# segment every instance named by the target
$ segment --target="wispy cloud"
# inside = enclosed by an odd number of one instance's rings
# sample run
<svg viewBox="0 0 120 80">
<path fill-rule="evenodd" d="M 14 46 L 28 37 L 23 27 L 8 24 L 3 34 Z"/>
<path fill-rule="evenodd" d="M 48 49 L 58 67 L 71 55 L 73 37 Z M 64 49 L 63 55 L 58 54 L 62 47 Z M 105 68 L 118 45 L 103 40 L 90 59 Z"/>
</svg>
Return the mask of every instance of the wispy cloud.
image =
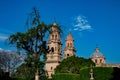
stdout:
<svg viewBox="0 0 120 80">
<path fill-rule="evenodd" d="M 1 51 L 4 49 L 0 48 L 0 52 Z"/>
<path fill-rule="evenodd" d="M 85 18 L 87 17 L 82 16 L 78 15 L 80 16 L 75 17 L 75 23 L 73 25 L 74 29 L 72 30 L 79 31 L 92 30 L 93 29 L 91 25 L 89 24 L 87 19 Z"/>
<path fill-rule="evenodd" d="M 2 28 L 0 28 L 0 33 L 5 34 L 13 34 L 15 33 L 10 30 Z"/>
<path fill-rule="evenodd" d="M 0 29 L 0 41 L 6 41 L 4 40 L 8 39 L 9 35 L 13 34 L 14 33 L 10 30 L 5 29 L 1 28 Z"/>
<path fill-rule="evenodd" d="M 4 41 L 9 38 L 8 37 L 7 35 L 6 35 L 0 34 L 0 41 Z"/>
</svg>

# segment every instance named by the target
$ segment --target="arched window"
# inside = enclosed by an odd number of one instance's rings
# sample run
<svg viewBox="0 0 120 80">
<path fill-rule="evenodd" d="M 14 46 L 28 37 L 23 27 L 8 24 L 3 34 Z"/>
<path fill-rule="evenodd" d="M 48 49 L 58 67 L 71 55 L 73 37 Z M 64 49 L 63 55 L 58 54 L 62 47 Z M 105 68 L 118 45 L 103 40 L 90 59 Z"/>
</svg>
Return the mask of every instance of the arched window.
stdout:
<svg viewBox="0 0 120 80">
<path fill-rule="evenodd" d="M 95 59 L 95 63 L 97 63 L 97 59 Z"/>
<path fill-rule="evenodd" d="M 102 63 L 102 59 L 100 59 L 100 63 Z"/>
<path fill-rule="evenodd" d="M 67 43 L 67 44 L 69 48 L 69 43 Z"/>
<path fill-rule="evenodd" d="M 51 67 L 51 71 L 53 68 L 54 67 Z"/>
<path fill-rule="evenodd" d="M 54 35 L 52 35 L 52 39 L 54 39 Z"/>
<path fill-rule="evenodd" d="M 57 39 L 57 35 L 55 35 L 55 39 Z"/>
<path fill-rule="evenodd" d="M 70 43 L 70 47 L 72 47 L 72 43 Z"/>
<path fill-rule="evenodd" d="M 51 72 L 51 77 L 53 75 Z"/>
<path fill-rule="evenodd" d="M 70 54 L 67 54 L 67 58 L 69 55 Z"/>
<path fill-rule="evenodd" d="M 51 50 L 52 54 L 54 52 L 54 48 L 52 46 Z"/>
<path fill-rule="evenodd" d="M 50 50 L 50 49 L 49 45 L 48 48 L 48 54 Z"/>
</svg>

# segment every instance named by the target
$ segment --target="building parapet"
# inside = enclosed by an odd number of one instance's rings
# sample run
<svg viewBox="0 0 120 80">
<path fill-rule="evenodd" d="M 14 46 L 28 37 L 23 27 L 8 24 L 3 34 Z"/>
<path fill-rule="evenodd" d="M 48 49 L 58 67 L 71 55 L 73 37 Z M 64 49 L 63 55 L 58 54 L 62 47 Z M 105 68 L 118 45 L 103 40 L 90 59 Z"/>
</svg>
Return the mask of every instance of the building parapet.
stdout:
<svg viewBox="0 0 120 80">
<path fill-rule="evenodd" d="M 106 67 L 115 67 L 120 68 L 120 64 L 106 64 Z"/>
</svg>

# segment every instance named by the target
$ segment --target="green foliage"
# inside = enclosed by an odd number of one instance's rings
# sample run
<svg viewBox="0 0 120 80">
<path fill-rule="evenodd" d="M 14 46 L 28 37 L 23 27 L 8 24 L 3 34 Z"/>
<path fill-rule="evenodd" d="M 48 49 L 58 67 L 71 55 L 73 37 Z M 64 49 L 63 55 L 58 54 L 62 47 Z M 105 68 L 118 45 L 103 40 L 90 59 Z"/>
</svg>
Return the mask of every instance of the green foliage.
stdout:
<svg viewBox="0 0 120 80">
<path fill-rule="evenodd" d="M 12 78 L 12 80 L 28 80 L 24 78 L 16 77 L 18 78 Z"/>
<path fill-rule="evenodd" d="M 18 67 L 17 71 L 15 71 L 17 72 L 12 75 L 13 78 L 17 78 L 29 80 L 33 80 L 36 72 L 36 67 L 35 69 L 34 64 L 23 64 L 19 67 Z M 45 72 L 43 68 L 44 67 L 44 63 L 43 62 L 39 62 L 38 69 L 40 76 L 41 74 L 40 79 L 42 80 L 46 79 L 45 78 Z M 43 77 L 44 79 L 42 79 Z"/>
<path fill-rule="evenodd" d="M 80 80 L 80 75 L 78 74 L 65 73 L 60 73 L 56 74 L 52 76 L 52 80 Z"/>
<path fill-rule="evenodd" d="M 23 51 L 27 54 L 27 58 L 25 59 L 25 63 L 18 68 L 15 74 L 13 74 L 13 77 L 16 78 L 25 79 L 29 80 L 33 80 L 36 72 L 38 70 L 39 73 L 41 77 L 39 78 L 42 78 L 44 80 L 46 79 L 45 74 L 44 67 L 46 59 L 46 56 L 48 52 L 47 41 L 46 42 L 48 34 L 48 33 L 52 33 L 51 32 L 52 25 L 47 25 L 43 22 L 40 22 L 40 17 L 39 13 L 36 8 L 33 8 L 33 10 L 28 16 L 28 20 L 27 18 L 26 25 L 28 30 L 27 31 L 23 33 L 21 32 L 17 32 L 17 33 L 10 36 L 9 39 L 9 44 L 11 44 L 15 46 L 16 46 L 16 47 L 19 51 Z M 62 32 L 60 27 L 59 26 L 55 26 L 58 28 L 60 34 Z M 44 59 L 41 59 L 42 58 Z"/>
<path fill-rule="evenodd" d="M 33 10 L 28 17 L 30 18 L 28 19 L 26 24 L 30 27 L 27 31 L 23 33 L 21 32 L 17 32 L 17 33 L 10 36 L 9 39 L 9 43 L 16 46 L 16 47 L 20 52 L 20 50 L 25 52 L 27 56 L 26 60 L 25 58 L 25 63 L 19 67 L 14 75 L 14 77 L 18 77 L 29 80 L 33 80 L 35 75 L 35 71 L 36 73 L 37 69 L 40 75 L 41 76 L 45 75 L 44 67 L 46 58 L 46 54 L 48 53 L 48 49 L 46 41 L 46 37 L 50 29 L 50 26 L 49 26 L 42 22 L 42 24 L 39 19 L 40 17 L 38 12 L 36 8 L 33 9 Z M 40 61 L 41 56 L 43 56 L 43 57 L 42 61 Z"/>
<path fill-rule="evenodd" d="M 34 78 L 35 73 L 35 69 L 34 68 L 32 69 L 26 65 L 24 64 L 22 64 L 17 70 L 15 74 L 12 75 L 12 77 L 20 79 L 27 79 L 32 80 L 32 78 Z M 31 72 L 32 72 L 32 73 L 31 74 Z"/>
<path fill-rule="evenodd" d="M 80 73 L 80 69 L 85 67 L 89 67 L 92 63 L 94 66 L 94 63 L 89 59 L 87 59 L 80 57 L 81 58 L 73 56 L 72 57 L 68 57 L 68 58 L 63 60 L 60 64 L 60 65 L 57 66 L 55 70 L 55 73 L 76 73 L 76 74 Z"/>
<path fill-rule="evenodd" d="M 108 67 L 94 67 L 93 69 L 94 75 L 94 79 L 97 80 L 110 80 L 113 76 L 112 77 L 113 69 L 114 68 Z M 90 80 L 90 68 L 83 68 L 85 69 L 81 69 L 80 72 L 80 79 L 83 80 Z"/>
</svg>

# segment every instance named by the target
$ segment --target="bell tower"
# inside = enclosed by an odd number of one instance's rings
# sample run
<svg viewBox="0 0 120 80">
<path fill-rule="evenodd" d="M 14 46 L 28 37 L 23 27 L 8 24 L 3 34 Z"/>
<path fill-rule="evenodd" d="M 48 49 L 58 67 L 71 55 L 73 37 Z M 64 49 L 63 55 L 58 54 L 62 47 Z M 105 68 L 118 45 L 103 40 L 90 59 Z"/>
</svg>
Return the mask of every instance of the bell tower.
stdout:
<svg viewBox="0 0 120 80">
<path fill-rule="evenodd" d="M 50 79 L 52 76 L 53 73 L 54 75 L 54 69 L 55 69 L 58 64 L 59 66 L 59 64 L 62 60 L 62 44 L 60 40 L 60 30 L 59 30 L 57 25 L 56 22 L 54 22 L 52 28 L 51 29 L 51 33 L 49 34 L 50 38 L 48 42 L 49 51 L 47 55 L 46 65 L 46 69 L 47 75 Z"/>
<path fill-rule="evenodd" d="M 74 47 L 74 41 L 72 35 L 70 33 L 68 35 L 67 34 L 66 45 L 64 49 L 64 59 L 65 59 L 70 56 L 75 56 L 76 52 L 76 49 Z"/>
</svg>

